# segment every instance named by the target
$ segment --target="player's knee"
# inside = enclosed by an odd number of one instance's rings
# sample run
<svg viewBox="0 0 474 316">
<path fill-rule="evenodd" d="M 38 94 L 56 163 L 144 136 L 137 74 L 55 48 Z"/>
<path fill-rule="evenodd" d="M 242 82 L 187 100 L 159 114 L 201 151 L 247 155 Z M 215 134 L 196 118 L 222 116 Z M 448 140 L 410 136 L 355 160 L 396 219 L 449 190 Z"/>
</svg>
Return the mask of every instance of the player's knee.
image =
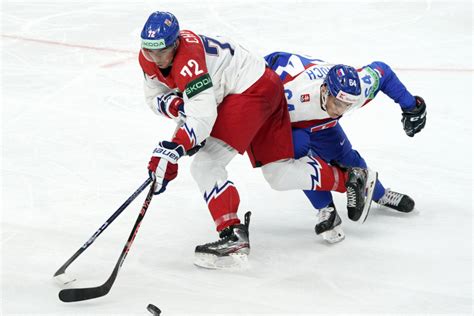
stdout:
<svg viewBox="0 0 474 316">
<path fill-rule="evenodd" d="M 224 181 L 227 177 L 227 172 L 224 166 L 212 160 L 206 159 L 205 156 L 203 160 L 201 156 L 196 156 L 196 157 L 191 164 L 190 171 L 193 178 L 198 185 L 201 191 L 203 192 L 211 188 L 219 181 Z"/>
<path fill-rule="evenodd" d="M 262 172 L 265 179 L 268 182 L 272 189 L 279 191 L 282 191 L 287 190 L 287 186 L 285 181 L 284 180 L 284 169 L 283 171 L 284 166 L 280 163 L 276 162 L 262 166 Z"/>
<path fill-rule="evenodd" d="M 200 178 L 201 179 L 204 178 L 208 171 L 212 166 L 212 164 L 206 162 L 199 159 L 198 160 L 198 156 L 196 156 L 196 157 L 192 162 L 190 167 L 190 171 L 192 176 L 194 180 L 198 182 Z"/>
</svg>

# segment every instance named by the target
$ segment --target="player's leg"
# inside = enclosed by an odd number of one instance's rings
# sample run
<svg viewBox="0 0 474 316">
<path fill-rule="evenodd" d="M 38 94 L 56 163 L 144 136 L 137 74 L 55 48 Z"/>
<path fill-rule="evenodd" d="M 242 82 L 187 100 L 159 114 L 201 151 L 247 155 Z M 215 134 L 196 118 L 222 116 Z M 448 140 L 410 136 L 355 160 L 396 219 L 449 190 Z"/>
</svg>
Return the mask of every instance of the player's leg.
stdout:
<svg viewBox="0 0 474 316">
<path fill-rule="evenodd" d="M 366 200 L 364 191 L 372 182 L 373 174 L 359 168 L 352 168 L 348 171 L 344 171 L 337 167 L 331 166 L 321 158 L 317 157 L 304 156 L 299 159 L 285 159 L 289 152 L 293 155 L 292 138 L 286 101 L 283 97 L 271 116 L 262 126 L 252 141 L 247 151 L 254 166 L 262 166 L 263 176 L 274 190 L 310 190 L 348 192 L 348 206 L 356 215 L 364 209 Z M 275 95 L 275 89 L 268 96 Z"/>
<path fill-rule="evenodd" d="M 248 228 L 250 216 L 246 214 L 245 224 L 241 224 L 236 215 L 239 203 L 239 199 L 237 191 L 233 184 L 227 180 L 227 173 L 224 168 L 237 152 L 242 154 L 251 146 L 251 142 L 261 127 L 263 123 L 267 121 L 272 114 L 271 101 L 263 91 L 277 91 L 281 84 L 278 78 L 271 80 L 273 72 L 266 70 L 263 76 L 253 85 L 242 94 L 235 94 L 226 96 L 218 108 L 218 115 L 209 140 L 203 149 L 199 152 L 192 165 L 193 175 L 200 186 L 219 232 L 220 240 L 196 247 L 196 264 L 204 267 L 213 268 L 227 267 L 239 264 L 246 259 L 250 249 Z M 287 153 L 279 151 L 283 154 L 282 158 L 292 157 L 291 144 Z M 284 99 L 283 88 L 281 88 L 281 94 Z M 275 83 L 279 84 L 275 87 Z"/>
<path fill-rule="evenodd" d="M 314 229 L 317 235 L 321 235 L 323 239 L 330 243 L 336 243 L 344 240 L 345 235 L 341 226 L 342 221 L 333 202 L 331 191 L 323 191 L 303 190 L 306 196 L 316 210 L 317 222 Z M 297 159 L 307 155 L 311 155 L 317 153 L 311 147 L 311 137 L 312 133 L 310 128 L 301 129 L 295 128 L 293 131 L 293 141 L 295 157 Z"/>
<path fill-rule="evenodd" d="M 228 174 L 226 168 L 228 164 L 237 154 L 236 150 L 222 141 L 213 137 L 209 137 L 206 141 L 205 146 L 196 154 L 191 166 L 191 173 L 198 186 L 200 191 L 203 196 L 216 226 L 218 232 L 231 225 L 240 223 L 237 213 L 240 200 L 238 192 L 233 183 L 228 178 Z"/>
<path fill-rule="evenodd" d="M 206 142 L 205 146 L 197 153 L 191 165 L 191 173 L 198 185 L 200 190 L 203 195 L 215 224 L 220 238 L 218 241 L 197 246 L 195 250 L 195 264 L 207 268 L 226 268 L 239 265 L 245 260 L 250 250 L 248 235 L 249 216 L 246 216 L 246 223 L 241 225 L 237 212 L 240 201 L 238 192 L 232 181 L 229 181 L 226 167 L 233 158 L 237 154 L 237 150 L 220 140 L 213 137 L 209 137 Z"/>
</svg>

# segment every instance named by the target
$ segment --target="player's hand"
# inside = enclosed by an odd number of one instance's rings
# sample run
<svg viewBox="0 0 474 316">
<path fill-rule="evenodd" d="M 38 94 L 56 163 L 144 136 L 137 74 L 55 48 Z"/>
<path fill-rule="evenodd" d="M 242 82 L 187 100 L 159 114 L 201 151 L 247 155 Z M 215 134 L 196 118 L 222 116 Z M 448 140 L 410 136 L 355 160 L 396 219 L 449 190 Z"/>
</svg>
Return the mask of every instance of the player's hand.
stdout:
<svg viewBox="0 0 474 316">
<path fill-rule="evenodd" d="M 423 129 L 426 123 L 426 105 L 423 99 L 419 96 L 415 96 L 416 101 L 415 105 L 412 109 L 403 111 L 401 123 L 402 122 L 405 133 L 410 137 L 412 137 Z"/>
<path fill-rule="evenodd" d="M 184 103 L 183 99 L 174 92 L 169 92 L 171 93 L 164 94 L 157 97 L 158 109 L 162 114 L 176 121 L 180 119 L 184 114 Z"/>
<path fill-rule="evenodd" d="M 155 149 L 148 165 L 149 174 L 152 179 L 156 177 L 156 181 L 154 190 L 154 194 L 159 194 L 165 191 L 168 183 L 172 180 L 176 178 L 178 171 L 178 166 L 177 162 L 180 157 L 184 155 L 185 151 L 183 146 L 174 142 L 162 141 Z"/>
</svg>

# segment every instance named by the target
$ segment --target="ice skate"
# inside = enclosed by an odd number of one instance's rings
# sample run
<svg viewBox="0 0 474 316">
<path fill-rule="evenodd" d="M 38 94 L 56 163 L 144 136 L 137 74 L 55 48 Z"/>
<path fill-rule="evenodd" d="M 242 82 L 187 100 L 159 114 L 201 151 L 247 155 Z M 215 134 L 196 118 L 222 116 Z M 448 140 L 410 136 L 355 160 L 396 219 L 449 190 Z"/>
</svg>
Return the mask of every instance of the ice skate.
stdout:
<svg viewBox="0 0 474 316">
<path fill-rule="evenodd" d="M 409 213 L 414 209 L 415 204 L 414 200 L 407 195 L 393 191 L 387 188 L 384 194 L 376 203 L 382 206 L 385 206 L 396 210 L 400 212 Z"/>
<path fill-rule="evenodd" d="M 315 227 L 315 231 L 317 235 L 321 235 L 328 243 L 336 243 L 345 239 L 345 235 L 340 224 L 342 223 L 341 219 L 337 212 L 333 203 L 330 203 L 327 207 L 320 209 L 317 215 L 318 217 L 318 222 Z"/>
<path fill-rule="evenodd" d="M 201 267 L 215 269 L 239 268 L 245 265 L 247 261 L 247 257 L 250 251 L 249 236 L 249 230 L 248 232 L 251 212 L 247 212 L 245 215 L 245 224 L 239 224 L 228 227 L 221 231 L 219 235 L 220 239 L 217 241 L 197 246 L 195 250 L 195 259 L 194 264 Z"/>
<path fill-rule="evenodd" d="M 347 193 L 347 201 L 348 217 L 352 220 L 362 223 L 366 220 L 370 207 L 377 177 L 377 173 L 370 170 L 357 167 L 353 167 L 348 169 L 349 175 L 346 183 Z"/>
</svg>

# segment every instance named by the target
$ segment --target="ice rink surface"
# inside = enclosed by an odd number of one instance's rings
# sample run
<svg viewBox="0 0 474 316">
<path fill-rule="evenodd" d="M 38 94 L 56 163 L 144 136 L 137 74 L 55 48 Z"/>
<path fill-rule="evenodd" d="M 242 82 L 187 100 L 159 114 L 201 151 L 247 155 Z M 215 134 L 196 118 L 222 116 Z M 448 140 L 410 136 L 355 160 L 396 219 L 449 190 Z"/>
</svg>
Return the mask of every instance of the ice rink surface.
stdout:
<svg viewBox="0 0 474 316">
<path fill-rule="evenodd" d="M 2 2 L 2 106 L 1 315 L 147 315 L 146 304 L 154 303 L 167 315 L 245 315 L 398 314 L 444 314 L 471 315 L 473 306 L 472 279 L 472 105 L 472 1 L 351 1 L 161 1 L 26 1 L 8 0 Z M 343 220 L 347 240 L 335 245 L 328 245 L 314 234 L 315 212 L 301 191 L 275 192 L 267 185 L 258 169 L 253 170 L 246 156 L 238 156 L 228 167 L 230 178 L 241 191 L 240 217 L 247 210 L 253 211 L 250 233 L 252 251 L 248 269 L 237 271 L 215 271 L 196 268 L 192 263 L 194 246 L 217 239 L 212 219 L 189 172 L 190 157 L 180 160 L 180 174 L 163 195 L 154 198 L 111 293 L 101 299 L 69 304 L 58 301 L 59 288 L 52 280 L 53 274 L 100 226 L 147 177 L 146 166 L 156 142 L 170 137 L 175 125 L 152 114 L 143 101 L 141 69 L 138 64 L 139 34 L 148 15 L 155 10 L 171 11 L 178 17 L 182 28 L 209 35 L 222 33 L 263 55 L 277 50 L 307 54 L 329 61 L 362 66 L 378 59 L 389 64 L 412 93 L 424 97 L 428 107 L 427 127 L 412 139 L 403 132 L 399 107 L 381 93 L 371 104 L 340 121 L 351 141 L 386 186 L 413 196 L 417 209 L 409 215 L 374 206 L 365 225 L 350 222 L 345 211 L 345 195 L 335 193 L 335 201 Z M 143 193 L 67 270 L 79 279 L 74 286 L 95 286 L 103 283 L 110 275 L 145 198 Z"/>
</svg>

